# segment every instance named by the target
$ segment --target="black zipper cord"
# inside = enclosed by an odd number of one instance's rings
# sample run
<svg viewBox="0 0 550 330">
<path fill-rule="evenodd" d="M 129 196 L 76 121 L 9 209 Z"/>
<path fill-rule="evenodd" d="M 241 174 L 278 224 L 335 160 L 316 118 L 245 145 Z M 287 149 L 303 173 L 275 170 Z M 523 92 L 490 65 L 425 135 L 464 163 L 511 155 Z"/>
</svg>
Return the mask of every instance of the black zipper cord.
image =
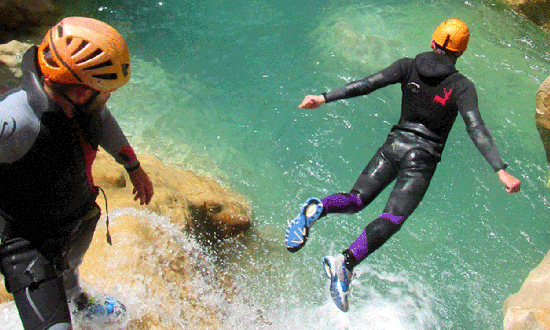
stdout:
<svg viewBox="0 0 550 330">
<path fill-rule="evenodd" d="M 106 239 L 108 244 L 112 246 L 112 239 L 109 230 L 109 217 L 108 204 L 106 194 L 104 190 L 101 187 L 97 186 L 96 187 L 97 189 L 101 191 L 104 197 L 105 202 L 106 220 Z"/>
</svg>

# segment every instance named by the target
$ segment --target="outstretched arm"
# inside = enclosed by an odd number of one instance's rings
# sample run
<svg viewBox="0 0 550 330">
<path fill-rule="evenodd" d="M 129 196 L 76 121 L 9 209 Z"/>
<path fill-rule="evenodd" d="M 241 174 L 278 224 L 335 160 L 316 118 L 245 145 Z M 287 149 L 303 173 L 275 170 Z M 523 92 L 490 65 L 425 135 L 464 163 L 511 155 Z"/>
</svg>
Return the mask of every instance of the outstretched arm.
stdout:
<svg viewBox="0 0 550 330">
<path fill-rule="evenodd" d="M 355 80 L 329 92 L 318 95 L 307 95 L 299 106 L 299 108 L 306 109 L 315 109 L 326 103 L 342 99 L 345 99 L 369 94 L 378 89 L 393 84 L 400 82 L 408 71 L 407 67 L 411 64 L 412 60 L 407 58 L 403 58 L 395 62 L 383 70 L 368 77 L 359 80 Z"/>
<path fill-rule="evenodd" d="M 459 96 L 457 104 L 458 104 L 459 111 L 464 120 L 469 135 L 477 148 L 498 175 L 500 180 L 505 186 L 506 193 L 517 193 L 520 189 L 520 181 L 504 170 L 508 166 L 503 163 L 491 133 L 484 123 L 477 105 L 477 95 L 473 83 L 463 94 Z"/>
</svg>

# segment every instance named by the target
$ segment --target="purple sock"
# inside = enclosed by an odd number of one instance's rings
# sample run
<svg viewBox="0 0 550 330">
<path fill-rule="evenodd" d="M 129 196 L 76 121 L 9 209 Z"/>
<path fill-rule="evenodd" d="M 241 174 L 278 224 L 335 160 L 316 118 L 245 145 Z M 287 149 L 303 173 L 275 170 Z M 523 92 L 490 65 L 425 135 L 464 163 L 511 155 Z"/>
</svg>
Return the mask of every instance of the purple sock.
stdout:
<svg viewBox="0 0 550 330">
<path fill-rule="evenodd" d="M 367 257 L 368 253 L 368 247 L 366 234 L 366 230 L 364 229 L 359 237 L 352 243 L 348 249 L 353 255 L 357 260 L 358 263 L 365 259 Z"/>
<path fill-rule="evenodd" d="M 360 236 L 352 243 L 348 249 L 351 253 L 356 259 L 358 264 L 367 257 L 369 253 L 367 238 L 366 231 L 366 227 L 362 232 Z M 390 221 L 396 225 L 400 225 L 405 220 L 405 216 L 396 216 L 390 213 L 384 213 L 379 217 Z"/>
<path fill-rule="evenodd" d="M 357 195 L 353 194 L 335 194 L 322 199 L 323 207 L 323 214 L 336 213 L 356 213 L 360 211 L 365 207 L 361 200 Z"/>
<path fill-rule="evenodd" d="M 405 217 L 403 216 L 396 216 L 390 213 L 383 213 L 380 217 L 388 220 L 392 222 L 397 225 L 401 224 L 404 221 Z"/>
</svg>

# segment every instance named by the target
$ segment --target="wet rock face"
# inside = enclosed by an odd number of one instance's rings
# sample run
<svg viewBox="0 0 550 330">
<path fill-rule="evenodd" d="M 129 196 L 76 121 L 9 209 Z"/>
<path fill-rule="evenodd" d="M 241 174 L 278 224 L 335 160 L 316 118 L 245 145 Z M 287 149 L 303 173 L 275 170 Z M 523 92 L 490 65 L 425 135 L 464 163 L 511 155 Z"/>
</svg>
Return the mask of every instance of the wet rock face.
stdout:
<svg viewBox="0 0 550 330">
<path fill-rule="evenodd" d="M 503 330 L 533 329 L 550 329 L 550 251 L 537 267 L 531 271 L 519 291 L 506 299 L 503 305 L 503 313 L 504 317 Z M 550 76 L 540 86 L 536 94 L 536 101 L 535 124 L 540 136 L 548 164 L 550 164 Z M 521 9 L 517 11 L 524 11 L 530 20 L 550 31 L 550 0 L 508 0 L 504 2 Z"/>
<path fill-rule="evenodd" d="M 4 0 L 0 2 L 0 29 L 3 31 L 12 31 L 16 29 L 30 29 L 41 26 L 49 26 L 54 25 L 62 13 L 61 9 L 57 7 L 54 0 Z"/>
<path fill-rule="evenodd" d="M 63 11 L 56 5 L 55 0 L 0 0 L 0 94 L 18 85 L 21 75 L 20 65 L 22 54 L 33 44 L 39 44 L 42 40 L 48 29 L 59 21 L 63 15 Z"/>
<path fill-rule="evenodd" d="M 250 213 L 246 206 L 240 203 L 236 202 L 220 200 L 206 200 L 201 202 L 188 204 L 191 215 L 191 231 L 201 239 L 212 242 L 236 236 L 247 231 L 251 227 L 250 217 Z"/>
<path fill-rule="evenodd" d="M 536 329 L 550 329 L 550 287 L 549 283 L 550 271 L 550 253 L 548 253 L 537 267 L 531 271 L 519 291 L 515 294 L 507 298 L 503 305 L 504 322 L 503 327 L 504 330 Z"/>
<path fill-rule="evenodd" d="M 500 0 L 509 6 L 514 10 L 528 19 L 532 21 L 545 29 L 550 31 L 550 0 Z"/>
<path fill-rule="evenodd" d="M 13 40 L 5 44 L 0 44 L 0 94 L 11 88 L 16 87 L 19 83 L 22 76 L 21 63 L 23 55 L 32 45 Z"/>
<path fill-rule="evenodd" d="M 536 111 L 535 115 L 536 123 L 537 130 L 539 131 L 541 141 L 544 148 L 546 155 L 547 161 L 550 165 L 550 76 L 541 84 L 537 92 L 536 97 Z"/>
<path fill-rule="evenodd" d="M 105 152 L 99 152 L 94 164 L 93 174 L 95 184 L 103 188 L 109 198 L 109 207 L 125 207 L 146 208 L 160 215 L 170 217 L 172 222 L 179 225 L 198 237 L 209 242 L 213 242 L 240 235 L 244 233 L 251 227 L 252 211 L 251 207 L 242 196 L 219 184 L 215 180 L 187 171 L 167 165 L 150 155 L 143 154 L 139 155 L 140 162 L 150 177 L 154 185 L 155 194 L 149 206 L 139 206 L 130 198 L 133 187 L 126 172 Z"/>
</svg>

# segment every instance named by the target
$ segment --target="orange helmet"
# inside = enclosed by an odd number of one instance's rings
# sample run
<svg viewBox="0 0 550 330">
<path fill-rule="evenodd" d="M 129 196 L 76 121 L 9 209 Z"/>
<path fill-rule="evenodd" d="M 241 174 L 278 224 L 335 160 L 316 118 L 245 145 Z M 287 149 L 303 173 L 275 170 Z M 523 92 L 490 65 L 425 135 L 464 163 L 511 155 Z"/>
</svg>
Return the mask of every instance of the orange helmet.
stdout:
<svg viewBox="0 0 550 330">
<path fill-rule="evenodd" d="M 454 18 L 453 19 L 449 19 L 441 23 L 436 29 L 432 37 L 436 44 L 445 49 L 456 52 L 465 51 L 469 40 L 469 30 L 466 24 L 462 21 L 458 19 Z"/>
<path fill-rule="evenodd" d="M 130 58 L 127 44 L 121 35 L 112 27 L 105 23 L 94 19 L 81 17 L 67 17 L 48 31 L 38 50 L 38 64 L 45 77 L 59 84 L 81 84 L 98 91 L 114 91 L 128 82 L 130 78 Z"/>
</svg>

